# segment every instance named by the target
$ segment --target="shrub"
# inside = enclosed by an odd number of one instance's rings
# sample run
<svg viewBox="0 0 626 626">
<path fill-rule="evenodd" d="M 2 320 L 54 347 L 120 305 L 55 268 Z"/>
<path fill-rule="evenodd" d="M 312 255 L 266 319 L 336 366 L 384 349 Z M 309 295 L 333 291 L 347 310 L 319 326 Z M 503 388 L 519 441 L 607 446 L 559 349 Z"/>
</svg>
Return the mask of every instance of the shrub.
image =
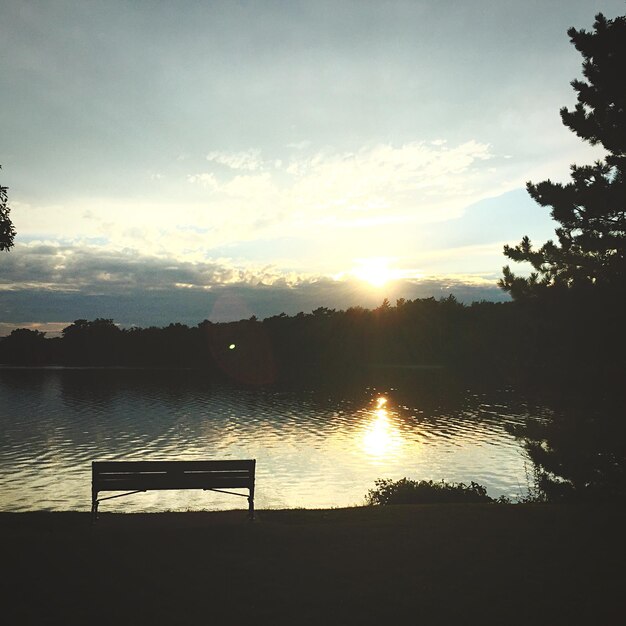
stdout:
<svg viewBox="0 0 626 626">
<path fill-rule="evenodd" d="M 468 503 L 495 502 L 487 495 L 485 487 L 473 481 L 468 485 L 461 483 L 435 482 L 431 480 L 424 480 L 416 481 L 406 478 L 395 481 L 388 479 L 377 479 L 375 483 L 376 487 L 368 491 L 366 498 L 367 505 L 416 504 L 455 503 Z"/>
</svg>

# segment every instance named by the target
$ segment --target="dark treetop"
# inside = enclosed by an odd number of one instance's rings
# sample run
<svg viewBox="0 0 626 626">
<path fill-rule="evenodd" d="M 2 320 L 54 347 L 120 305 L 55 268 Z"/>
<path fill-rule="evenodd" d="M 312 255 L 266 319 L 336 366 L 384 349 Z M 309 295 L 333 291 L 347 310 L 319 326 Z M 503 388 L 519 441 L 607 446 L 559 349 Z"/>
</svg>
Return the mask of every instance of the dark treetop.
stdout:
<svg viewBox="0 0 626 626">
<path fill-rule="evenodd" d="M 609 21 L 600 13 L 596 18 L 593 32 L 568 30 L 572 42 L 583 57 L 583 73 L 585 80 L 575 80 L 571 83 L 577 94 L 578 102 L 572 111 L 562 108 L 560 113 L 564 124 L 584 140 L 604 147 L 609 153 L 604 161 L 581 167 L 572 164 L 572 181 L 565 185 L 548 180 L 535 184 L 528 182 L 527 188 L 530 195 L 540 206 L 551 207 L 551 215 L 559 225 L 556 229 L 557 241 L 549 241 L 536 250 L 527 236 L 515 247 L 505 246 L 504 254 L 515 262 L 529 262 L 534 270 L 528 278 L 517 276 L 506 266 L 499 284 L 516 299 L 535 297 L 550 289 L 599 290 L 624 300 L 626 277 L 626 83 L 624 76 L 626 65 L 626 15 Z"/>
</svg>

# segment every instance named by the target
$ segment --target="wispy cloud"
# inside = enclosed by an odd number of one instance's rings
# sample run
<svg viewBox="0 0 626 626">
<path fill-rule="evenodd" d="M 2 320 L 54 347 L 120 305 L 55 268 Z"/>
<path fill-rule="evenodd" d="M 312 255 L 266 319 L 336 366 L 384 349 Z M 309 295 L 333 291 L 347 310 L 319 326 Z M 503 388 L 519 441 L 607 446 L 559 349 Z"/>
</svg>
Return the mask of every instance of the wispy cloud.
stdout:
<svg viewBox="0 0 626 626">
<path fill-rule="evenodd" d="M 210 152 L 206 157 L 207 161 L 223 165 L 234 170 L 240 170 L 253 171 L 257 170 L 262 166 L 262 162 L 259 150 L 250 150 L 246 151 L 232 153 L 215 151 Z"/>
<path fill-rule="evenodd" d="M 207 191 L 207 201 L 235 209 L 240 216 L 252 211 L 266 214 L 270 212 L 280 219 L 311 224 L 330 219 L 358 219 L 363 213 L 381 218 L 389 214 L 420 222 L 438 221 L 451 216 L 463 205 L 484 193 L 487 172 L 482 163 L 495 159 L 487 144 L 471 141 L 452 147 L 441 141 L 428 143 L 414 142 L 397 146 L 381 144 L 351 152 L 318 151 L 308 156 L 299 154 L 287 161 L 263 160 L 258 152 L 225 154 L 212 153 L 210 160 L 229 165 L 230 169 L 255 171 L 253 175 L 240 173 L 230 177 L 214 170 L 189 175 L 188 181 L 202 185 Z"/>
<path fill-rule="evenodd" d="M 399 145 L 379 144 L 349 152 L 331 150 L 302 150 L 284 160 L 265 157 L 257 150 L 238 152 L 213 152 L 208 155 L 208 169 L 176 176 L 170 174 L 154 181 L 156 193 L 139 197 L 99 196 L 76 198 L 57 205 L 14 203 L 15 214 L 23 240 L 52 240 L 77 243 L 98 239 L 103 250 L 131 249 L 145 255 L 170 256 L 189 261 L 200 261 L 211 257 L 211 249 L 237 242 L 276 237 L 301 237 L 321 241 L 337 231 L 352 250 L 349 254 L 363 256 L 371 243 L 371 234 L 382 225 L 394 226 L 400 230 L 407 224 L 415 225 L 441 222 L 458 216 L 467 204 L 498 191 L 497 177 L 486 167 L 498 161 L 487 144 L 469 141 L 455 146 L 440 142 L 412 142 Z M 344 236 L 349 228 L 349 242 Z"/>
<path fill-rule="evenodd" d="M 439 142 L 413 142 L 397 146 L 382 144 L 349 152 L 326 150 L 309 153 L 299 152 L 288 160 L 262 159 L 258 153 L 219 154 L 213 161 L 238 165 L 228 170 L 217 168 L 188 174 L 187 181 L 198 188 L 194 199 L 205 206 L 193 214 L 199 226 L 212 225 L 212 235 L 197 244 L 210 247 L 272 235 L 326 237 L 330 230 L 351 228 L 351 244 L 358 244 L 359 237 L 367 230 L 385 224 L 423 224 L 444 221 L 458 216 L 465 205 L 501 190 L 496 178 L 486 165 L 496 159 L 487 144 L 471 141 L 454 146 Z"/>
</svg>

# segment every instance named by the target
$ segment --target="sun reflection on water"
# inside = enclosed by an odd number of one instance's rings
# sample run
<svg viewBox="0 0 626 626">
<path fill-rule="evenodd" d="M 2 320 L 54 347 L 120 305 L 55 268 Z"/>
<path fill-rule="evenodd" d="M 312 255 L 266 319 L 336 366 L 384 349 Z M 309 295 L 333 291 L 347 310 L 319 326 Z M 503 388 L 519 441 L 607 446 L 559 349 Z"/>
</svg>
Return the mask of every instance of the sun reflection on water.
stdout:
<svg viewBox="0 0 626 626">
<path fill-rule="evenodd" d="M 392 417 L 389 411 L 386 407 L 388 400 L 384 397 L 379 397 L 376 401 L 376 408 L 368 411 L 368 419 L 361 436 L 361 447 L 366 454 L 375 460 L 380 461 L 384 460 L 394 455 L 402 447 L 403 441 L 402 434 L 398 428 L 393 422 Z"/>
</svg>

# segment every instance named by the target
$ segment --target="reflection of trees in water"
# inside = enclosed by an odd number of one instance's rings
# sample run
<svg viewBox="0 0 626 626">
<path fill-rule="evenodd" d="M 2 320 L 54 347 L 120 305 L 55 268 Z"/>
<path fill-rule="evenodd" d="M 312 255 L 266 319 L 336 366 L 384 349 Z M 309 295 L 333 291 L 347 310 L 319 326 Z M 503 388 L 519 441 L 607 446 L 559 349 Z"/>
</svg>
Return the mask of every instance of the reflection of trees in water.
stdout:
<svg viewBox="0 0 626 626">
<path fill-rule="evenodd" d="M 524 426 L 511 429 L 517 437 L 523 440 L 530 457 L 536 466 L 537 488 L 549 501 L 564 500 L 617 500 L 626 498 L 626 423 L 624 419 L 624 400 L 600 401 L 594 404 L 589 400 L 577 399 L 579 403 L 556 407 L 551 417 L 542 421 L 528 420 Z"/>
</svg>

